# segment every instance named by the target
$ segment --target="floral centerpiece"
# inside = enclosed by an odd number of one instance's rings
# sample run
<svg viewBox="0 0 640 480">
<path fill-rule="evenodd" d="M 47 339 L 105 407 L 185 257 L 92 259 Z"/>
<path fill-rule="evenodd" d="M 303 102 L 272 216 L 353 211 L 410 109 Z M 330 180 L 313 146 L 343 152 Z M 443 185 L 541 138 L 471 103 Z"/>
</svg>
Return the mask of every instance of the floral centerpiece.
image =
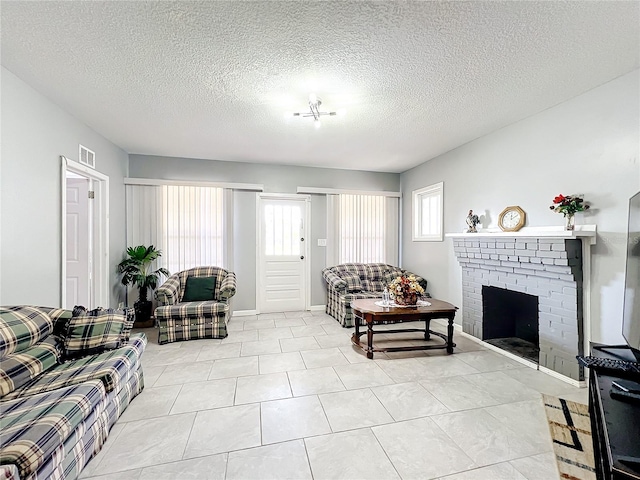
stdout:
<svg viewBox="0 0 640 480">
<path fill-rule="evenodd" d="M 416 305 L 417 303 L 418 297 L 424 295 L 424 290 L 414 275 L 404 276 L 406 275 L 401 275 L 392 280 L 388 287 L 391 295 L 393 295 L 394 302 L 399 305 Z"/>
<path fill-rule="evenodd" d="M 554 198 L 553 203 L 549 208 L 555 212 L 562 213 L 566 220 L 566 230 L 574 230 L 575 227 L 574 218 L 575 213 L 584 211 L 589 209 L 590 205 L 586 204 L 581 196 L 571 195 L 565 196 L 560 194 Z"/>
</svg>

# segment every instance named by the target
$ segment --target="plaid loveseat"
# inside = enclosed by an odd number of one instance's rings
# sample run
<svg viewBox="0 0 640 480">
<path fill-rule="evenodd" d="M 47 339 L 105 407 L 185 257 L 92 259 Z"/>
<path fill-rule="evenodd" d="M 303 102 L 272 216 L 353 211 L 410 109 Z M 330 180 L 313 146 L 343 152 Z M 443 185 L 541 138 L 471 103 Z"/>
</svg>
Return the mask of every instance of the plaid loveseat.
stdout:
<svg viewBox="0 0 640 480">
<path fill-rule="evenodd" d="M 163 344 L 178 341 L 206 338 L 225 338 L 227 334 L 227 323 L 230 317 L 229 299 L 236 294 L 236 273 L 217 267 L 209 266 L 189 269 L 172 275 L 156 291 L 158 306 L 155 311 L 155 316 L 159 332 L 158 343 Z M 215 286 L 212 300 L 184 302 L 183 298 L 188 277 L 215 277 Z"/>
<path fill-rule="evenodd" d="M 90 459 L 101 449 L 110 429 L 132 400 L 144 387 L 140 358 L 147 343 L 144 334 L 130 335 L 132 312 L 107 311 L 73 315 L 70 310 L 25 306 L 0 307 L 0 422 L 0 478 L 29 480 L 46 479 L 75 479 Z M 106 339 L 105 345 L 113 339 L 105 325 L 121 325 L 117 344 L 109 344 L 110 350 L 83 356 L 86 351 L 97 352 L 98 338 Z M 88 349 L 76 349 L 80 337 Z M 89 321 L 88 316 L 97 318 L 93 326 Z M 83 331 L 79 338 L 73 333 L 79 329 Z"/>
<path fill-rule="evenodd" d="M 395 278 L 400 275 L 415 275 L 426 293 L 427 281 L 421 277 L 401 268 L 387 264 L 379 263 L 347 263 L 323 269 L 322 273 L 327 288 L 326 313 L 332 316 L 341 323 L 343 327 L 353 327 L 353 315 L 350 302 L 357 299 L 374 298 L 381 298 L 385 287 Z"/>
</svg>

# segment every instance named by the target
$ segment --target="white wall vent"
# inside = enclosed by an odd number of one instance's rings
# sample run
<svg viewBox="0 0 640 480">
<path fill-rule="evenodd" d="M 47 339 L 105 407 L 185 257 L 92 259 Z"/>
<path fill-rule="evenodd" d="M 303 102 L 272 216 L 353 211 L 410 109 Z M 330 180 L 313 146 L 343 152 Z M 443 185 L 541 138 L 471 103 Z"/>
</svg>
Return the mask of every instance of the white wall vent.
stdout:
<svg viewBox="0 0 640 480">
<path fill-rule="evenodd" d="M 80 144 L 79 147 L 79 162 L 92 168 L 95 168 L 95 152 L 87 148 Z"/>
</svg>

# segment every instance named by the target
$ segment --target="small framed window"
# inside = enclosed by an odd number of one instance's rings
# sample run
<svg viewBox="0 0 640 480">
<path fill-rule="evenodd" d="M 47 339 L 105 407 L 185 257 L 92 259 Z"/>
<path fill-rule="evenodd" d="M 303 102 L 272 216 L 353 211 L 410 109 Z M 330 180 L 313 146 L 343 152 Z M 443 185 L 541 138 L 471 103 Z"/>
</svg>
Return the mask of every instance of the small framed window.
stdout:
<svg viewBox="0 0 640 480">
<path fill-rule="evenodd" d="M 443 182 L 412 191 L 412 208 L 413 216 L 412 241 L 443 241 Z"/>
</svg>

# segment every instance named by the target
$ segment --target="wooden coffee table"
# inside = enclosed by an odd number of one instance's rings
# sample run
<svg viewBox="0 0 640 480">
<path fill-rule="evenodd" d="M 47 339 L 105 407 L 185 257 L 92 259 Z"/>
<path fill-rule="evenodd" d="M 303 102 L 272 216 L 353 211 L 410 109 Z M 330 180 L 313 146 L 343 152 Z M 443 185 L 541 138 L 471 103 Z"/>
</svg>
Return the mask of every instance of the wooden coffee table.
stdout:
<svg viewBox="0 0 640 480">
<path fill-rule="evenodd" d="M 447 353 L 451 354 L 456 345 L 453 341 L 453 323 L 457 307 L 444 301 L 429 298 L 430 306 L 400 307 L 384 307 L 374 304 L 381 299 L 362 299 L 354 300 L 351 305 L 355 318 L 355 331 L 351 338 L 353 344 L 365 351 L 369 359 L 373 359 L 373 352 L 385 352 L 442 349 L 446 349 Z M 373 344 L 373 335 L 378 333 L 387 334 L 407 332 L 423 332 L 425 340 L 430 340 L 430 336 L 434 335 L 444 340 L 444 344 L 432 345 L 377 348 Z M 414 328 L 406 329 L 374 330 L 373 326 L 386 321 L 391 321 L 395 323 L 418 321 L 425 321 L 425 329 Z M 447 335 L 429 330 L 431 319 L 442 318 L 448 320 Z M 360 337 L 366 333 L 367 337 L 367 345 L 361 344 Z M 361 321 L 363 326 L 367 327 L 366 331 L 360 332 Z"/>
</svg>

